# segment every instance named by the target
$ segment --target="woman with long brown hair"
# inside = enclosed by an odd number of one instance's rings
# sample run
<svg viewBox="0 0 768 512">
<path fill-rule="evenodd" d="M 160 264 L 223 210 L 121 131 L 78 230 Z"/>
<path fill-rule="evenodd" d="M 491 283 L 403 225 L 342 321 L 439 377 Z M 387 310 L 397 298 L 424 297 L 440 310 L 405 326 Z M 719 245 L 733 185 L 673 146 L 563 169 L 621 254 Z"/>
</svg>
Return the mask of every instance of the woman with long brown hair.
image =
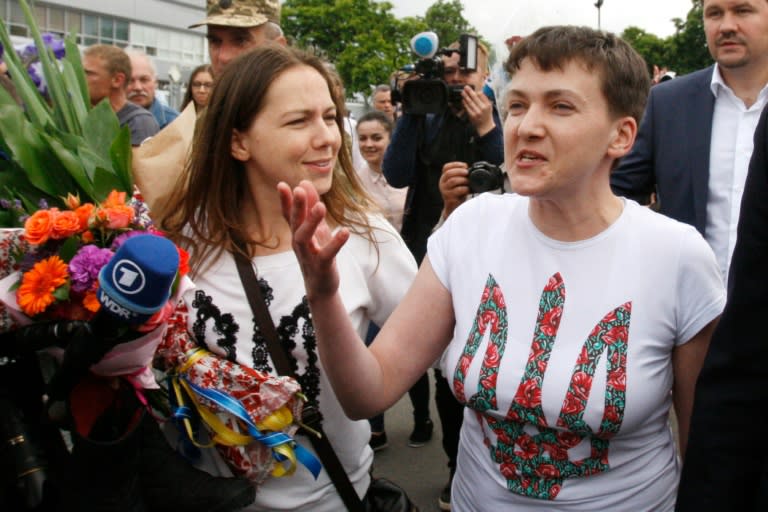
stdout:
<svg viewBox="0 0 768 512">
<path fill-rule="evenodd" d="M 213 77 L 213 67 L 209 64 L 202 64 L 194 69 L 191 73 L 187 88 L 181 107 L 182 112 L 190 102 L 194 103 L 196 112 L 199 114 L 207 105 L 214 82 Z"/>
<path fill-rule="evenodd" d="M 380 215 L 369 212 L 370 200 L 359 183 L 347 152 L 341 151 L 343 99 L 335 94 L 330 75 L 320 59 L 294 49 L 272 46 L 246 53 L 226 68 L 218 79 L 194 143 L 190 162 L 170 204 L 171 215 L 162 223 L 170 237 L 188 249 L 196 288 L 183 295 L 189 312 L 187 326 L 195 344 L 228 359 L 263 372 L 276 372 L 260 329 L 254 329 L 254 318 L 236 267 L 235 255 L 240 252 L 255 268 L 259 285 L 278 333 L 308 403 L 320 408 L 325 432 L 359 497 L 366 494 L 373 454 L 369 446 L 370 429 L 367 421 L 353 421 L 345 416 L 320 364 L 299 263 L 292 249 L 292 232 L 282 215 L 277 183 L 285 182 L 295 186 L 303 180 L 310 180 L 320 193 L 333 229 L 344 227 L 351 233 L 348 242 L 337 258 L 337 268 L 344 277 L 343 295 L 349 316 L 362 336 L 371 321 L 381 324 L 404 295 L 416 271 L 415 262 L 394 228 Z M 304 510 L 336 512 L 345 508 L 326 470 L 316 479 L 302 467 L 291 477 L 266 479 L 258 488 L 252 510 Z M 218 475 L 229 472 L 216 452 L 205 449 L 202 467 Z M 297 436 L 297 442 L 307 449 L 312 448 L 306 437 Z"/>
</svg>

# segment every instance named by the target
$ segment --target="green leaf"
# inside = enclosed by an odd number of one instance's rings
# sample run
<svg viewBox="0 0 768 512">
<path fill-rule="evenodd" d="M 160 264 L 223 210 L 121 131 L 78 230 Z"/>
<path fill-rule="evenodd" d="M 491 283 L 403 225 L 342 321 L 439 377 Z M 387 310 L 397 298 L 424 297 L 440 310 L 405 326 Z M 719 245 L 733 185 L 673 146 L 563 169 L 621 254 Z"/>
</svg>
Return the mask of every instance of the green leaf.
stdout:
<svg viewBox="0 0 768 512">
<path fill-rule="evenodd" d="M 106 198 L 112 190 L 125 191 L 122 187 L 122 182 L 111 172 L 106 170 L 102 167 L 97 167 L 95 170 L 94 178 L 93 182 L 94 194 L 102 200 Z"/>
<path fill-rule="evenodd" d="M 7 210 L 0 210 L 0 227 L 4 228 L 11 227 L 15 227 L 17 224 L 16 220 L 16 216 L 11 212 Z"/>
<path fill-rule="evenodd" d="M 92 196 L 93 192 L 93 188 L 91 182 L 86 173 L 83 163 L 76 152 L 68 149 L 56 138 L 42 134 L 47 138 L 51 149 L 67 173 L 60 173 L 64 182 L 66 174 L 71 178 L 65 185 L 58 189 L 57 194 L 65 196 L 67 192 L 84 196 Z"/>
<path fill-rule="evenodd" d="M 71 182 L 59 172 L 55 171 L 56 158 L 53 153 L 45 138 L 45 134 L 37 131 L 25 117 L 23 112 L 17 107 L 7 105 L 0 107 L 0 130 L 9 149 L 13 160 L 25 171 L 30 182 L 47 194 L 57 196 L 61 190 L 65 190 Z"/>
<path fill-rule="evenodd" d="M 12 200 L 16 198 L 20 199 L 27 204 L 33 205 L 31 210 L 25 206 L 25 211 L 30 214 L 37 208 L 36 205 L 43 199 L 53 206 L 58 204 L 59 200 L 53 196 L 46 194 L 35 186 L 30 182 L 26 172 L 13 162 L 4 162 L 2 171 L 0 171 L 0 190 L 7 192 L 3 194 L 4 198 Z"/>
<path fill-rule="evenodd" d="M 110 148 L 110 152 L 113 169 L 121 184 L 121 187 L 115 187 L 116 189 L 127 192 L 129 194 L 133 194 L 133 176 L 131 167 L 132 157 L 132 150 L 130 129 L 125 125 L 120 131 L 119 135 L 115 137 Z"/>
<path fill-rule="evenodd" d="M 108 100 L 104 99 L 90 110 L 85 120 L 83 127 L 83 135 L 88 146 L 92 151 L 101 156 L 107 161 L 110 157 L 110 147 L 113 141 L 120 131 L 119 121 Z"/>
<path fill-rule="evenodd" d="M 76 116 L 81 127 L 85 124 L 85 120 L 90 109 L 89 98 L 86 97 L 85 102 L 83 100 L 80 87 L 86 87 L 85 92 L 87 95 L 87 86 L 85 83 L 81 84 L 79 79 L 78 72 L 75 68 L 70 60 L 64 60 L 62 63 L 62 69 L 63 77 L 66 88 L 70 93 L 69 97 Z M 67 57 L 70 51 L 67 40 Z M 81 65 L 79 73 L 82 73 L 82 67 Z M 78 51 L 76 45 L 74 51 Z M 78 64 L 81 62 L 77 59 Z"/>
<path fill-rule="evenodd" d="M 61 246 L 59 250 L 58 254 L 64 262 L 69 263 L 76 254 L 80 247 L 80 241 L 75 237 L 68 237 Z"/>
<path fill-rule="evenodd" d="M 72 96 L 80 96 L 81 102 L 73 97 L 73 101 L 77 103 L 85 106 L 87 111 L 90 107 L 90 97 L 84 70 L 80 56 L 80 50 L 76 43 L 77 33 L 74 28 L 65 39 L 65 52 L 64 63 L 65 77 L 67 74 L 67 68 L 70 67 L 76 81 L 67 84 L 69 90 L 77 93 Z"/>
<path fill-rule="evenodd" d="M 52 295 L 57 301 L 62 302 L 69 300 L 70 292 L 70 286 L 69 281 L 63 285 L 59 287 L 54 291 Z"/>
</svg>

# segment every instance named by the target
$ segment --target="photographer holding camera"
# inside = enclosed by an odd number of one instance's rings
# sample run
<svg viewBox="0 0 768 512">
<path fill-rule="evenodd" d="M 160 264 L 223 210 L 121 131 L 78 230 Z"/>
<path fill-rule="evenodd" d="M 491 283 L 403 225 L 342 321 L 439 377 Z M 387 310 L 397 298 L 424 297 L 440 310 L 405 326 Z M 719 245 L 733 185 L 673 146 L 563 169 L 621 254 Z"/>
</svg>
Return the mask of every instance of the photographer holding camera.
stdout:
<svg viewBox="0 0 768 512">
<path fill-rule="evenodd" d="M 427 240 L 440 218 L 444 206 L 439 184 L 444 165 L 451 163 L 468 166 L 481 160 L 497 165 L 503 161 L 502 125 L 496 107 L 482 91 L 488 72 L 488 49 L 480 43 L 468 47 L 477 55 L 461 55 L 467 46 L 454 42 L 447 51 L 442 51 L 442 78 L 450 92 L 446 106 L 441 112 L 421 114 L 412 113 L 420 105 L 414 105 L 414 100 L 426 99 L 427 94 L 403 95 L 404 112 L 397 124 L 383 161 L 383 172 L 389 184 L 397 188 L 408 187 L 404 219 L 401 234 L 419 264 L 426 253 Z M 451 479 L 454 474 L 463 409 L 451 393 L 447 382 L 437 368 L 435 374 L 436 388 L 435 399 L 443 430 L 443 447 L 448 457 Z M 450 510 L 450 481 L 440 496 L 440 509 Z M 475 70 L 460 66 L 460 62 L 464 63 L 476 60 Z M 419 80 L 405 82 L 410 87 Z"/>
</svg>

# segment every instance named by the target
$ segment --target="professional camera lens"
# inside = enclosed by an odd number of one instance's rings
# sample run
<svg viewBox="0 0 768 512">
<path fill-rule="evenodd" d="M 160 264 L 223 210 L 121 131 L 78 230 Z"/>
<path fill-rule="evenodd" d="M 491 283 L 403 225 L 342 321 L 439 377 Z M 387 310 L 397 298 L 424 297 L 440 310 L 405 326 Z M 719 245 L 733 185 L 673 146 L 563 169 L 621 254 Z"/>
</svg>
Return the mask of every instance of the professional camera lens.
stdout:
<svg viewBox="0 0 768 512">
<path fill-rule="evenodd" d="M 481 161 L 473 164 L 469 167 L 468 172 L 469 187 L 471 192 L 476 194 L 496 190 L 503 189 L 503 174 L 500 168 L 497 166 L 485 161 Z"/>
</svg>

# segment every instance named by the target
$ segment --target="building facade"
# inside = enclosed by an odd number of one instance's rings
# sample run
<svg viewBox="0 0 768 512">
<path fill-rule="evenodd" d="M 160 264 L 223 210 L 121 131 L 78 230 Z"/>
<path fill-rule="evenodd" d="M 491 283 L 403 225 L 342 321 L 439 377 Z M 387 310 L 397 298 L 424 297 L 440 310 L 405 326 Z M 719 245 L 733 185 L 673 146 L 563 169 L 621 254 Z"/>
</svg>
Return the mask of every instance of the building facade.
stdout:
<svg viewBox="0 0 768 512">
<path fill-rule="evenodd" d="M 190 29 L 186 27 L 205 18 L 205 0 L 45 0 L 27 0 L 34 12 L 38 24 L 42 32 L 48 32 L 62 36 L 74 32 L 81 47 L 99 43 L 141 49 L 154 58 L 161 90 L 165 91 L 171 105 L 176 106 L 185 87 L 189 74 L 194 67 L 208 61 L 207 47 L 204 28 Z M 18 0 L 0 0 L 0 17 L 4 20 L 13 39 L 21 43 L 28 41 L 31 36 Z"/>
</svg>

